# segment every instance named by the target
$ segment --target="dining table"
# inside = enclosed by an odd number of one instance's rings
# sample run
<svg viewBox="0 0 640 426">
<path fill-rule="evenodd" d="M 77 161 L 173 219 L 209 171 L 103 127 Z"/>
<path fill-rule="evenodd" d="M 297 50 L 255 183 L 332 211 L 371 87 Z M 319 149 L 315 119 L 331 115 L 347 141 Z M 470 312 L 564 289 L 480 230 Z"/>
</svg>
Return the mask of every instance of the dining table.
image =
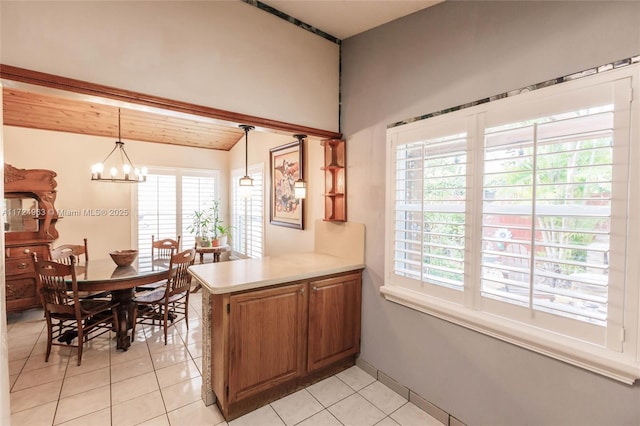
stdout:
<svg viewBox="0 0 640 426">
<path fill-rule="evenodd" d="M 169 261 L 146 258 L 137 258 L 130 266 L 117 266 L 111 258 L 102 258 L 92 259 L 83 264 L 76 265 L 76 277 L 79 291 L 84 291 L 93 293 L 109 291 L 113 300 L 118 302 L 118 323 L 116 332 L 117 348 L 126 351 L 130 347 L 132 339 L 129 333 L 133 326 L 134 298 L 136 287 L 146 285 L 168 279 L 169 275 Z"/>
</svg>

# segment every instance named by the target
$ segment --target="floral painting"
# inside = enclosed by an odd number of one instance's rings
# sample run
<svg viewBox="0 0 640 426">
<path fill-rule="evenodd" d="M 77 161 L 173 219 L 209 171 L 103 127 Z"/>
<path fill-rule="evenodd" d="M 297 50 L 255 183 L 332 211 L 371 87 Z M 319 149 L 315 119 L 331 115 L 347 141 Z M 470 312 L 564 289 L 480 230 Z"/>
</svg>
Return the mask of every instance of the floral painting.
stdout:
<svg viewBox="0 0 640 426">
<path fill-rule="evenodd" d="M 295 198 L 294 193 L 294 182 L 299 179 L 302 168 L 303 146 L 299 141 L 296 141 L 270 150 L 271 190 L 271 214 L 270 221 L 272 224 L 300 229 L 303 229 L 303 200 Z"/>
</svg>

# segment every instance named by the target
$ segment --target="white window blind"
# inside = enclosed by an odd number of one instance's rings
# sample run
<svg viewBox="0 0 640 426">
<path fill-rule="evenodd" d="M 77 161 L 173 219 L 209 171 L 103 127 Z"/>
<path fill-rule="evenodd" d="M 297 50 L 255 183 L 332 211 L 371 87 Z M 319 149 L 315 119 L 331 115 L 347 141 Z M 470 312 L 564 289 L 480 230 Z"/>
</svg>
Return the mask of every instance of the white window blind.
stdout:
<svg viewBox="0 0 640 426">
<path fill-rule="evenodd" d="M 485 129 L 483 218 L 482 227 L 482 295 L 587 322 L 604 325 L 607 317 L 613 164 L 613 104 Z"/>
<path fill-rule="evenodd" d="M 176 238 L 176 222 L 177 204 L 176 183 L 177 179 L 175 175 L 148 174 L 146 182 L 138 184 L 138 246 L 140 261 L 151 255 L 151 240 L 153 234 L 157 238 Z"/>
<path fill-rule="evenodd" d="M 638 65 L 479 105 L 388 129 L 388 145 L 385 283 L 381 291 L 388 299 L 629 383 L 640 376 L 638 345 L 640 338 L 638 292 L 640 272 L 634 255 L 640 248 L 640 218 L 630 213 L 640 202 L 640 153 L 637 103 L 633 99 L 633 87 L 638 87 Z"/>
<path fill-rule="evenodd" d="M 396 274 L 424 282 L 461 290 L 463 285 L 465 228 L 464 223 L 466 192 L 466 134 L 462 133 L 404 144 L 399 144 L 396 149 L 395 234 L 395 248 L 394 270 Z"/>
<path fill-rule="evenodd" d="M 233 237 L 231 241 L 233 250 L 236 254 L 247 257 L 258 258 L 263 256 L 264 214 L 264 165 L 255 165 L 248 168 L 249 175 L 253 180 L 253 185 L 250 197 L 243 196 L 240 192 L 239 181 L 240 177 L 244 176 L 244 170 L 234 170 L 232 173 L 232 213 Z"/>
<path fill-rule="evenodd" d="M 216 180 L 211 176 L 183 175 L 181 181 L 182 185 L 181 198 L 181 212 L 181 245 L 184 249 L 195 246 L 195 237 L 188 229 L 192 222 L 192 216 L 195 211 L 205 209 L 211 208 L 216 197 Z"/>
<path fill-rule="evenodd" d="M 195 239 L 187 229 L 191 222 L 191 216 L 195 210 L 209 208 L 216 197 L 217 187 L 217 172 L 181 169 L 151 171 L 145 183 L 138 184 L 137 189 L 138 217 L 138 248 L 141 261 L 150 260 L 151 246 L 151 236 L 154 235 L 156 240 L 166 238 L 176 239 L 179 234 L 181 238 L 181 249 L 195 246 Z"/>
</svg>

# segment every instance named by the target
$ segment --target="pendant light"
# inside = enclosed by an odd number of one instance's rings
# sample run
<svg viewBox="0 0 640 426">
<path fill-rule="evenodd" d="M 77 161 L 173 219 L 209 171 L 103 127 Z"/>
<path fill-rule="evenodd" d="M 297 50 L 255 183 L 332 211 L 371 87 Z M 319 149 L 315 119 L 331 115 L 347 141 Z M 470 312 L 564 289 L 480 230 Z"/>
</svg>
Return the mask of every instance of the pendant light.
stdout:
<svg viewBox="0 0 640 426">
<path fill-rule="evenodd" d="M 294 183 L 294 197 L 298 199 L 305 199 L 306 197 L 307 184 L 303 177 L 303 149 L 304 139 L 308 135 L 301 134 L 297 134 L 293 136 L 298 139 L 299 145 L 299 163 L 298 167 L 299 173 L 299 178 Z"/>
<path fill-rule="evenodd" d="M 146 166 L 141 169 L 135 167 L 131 161 L 124 148 L 124 142 L 121 141 L 121 126 L 120 109 L 118 109 L 118 139 L 115 143 L 115 146 L 102 162 L 92 165 L 91 170 L 91 180 L 95 181 L 125 183 L 137 183 L 146 181 L 147 171 Z M 117 151 L 119 154 L 114 155 L 119 158 L 119 162 L 117 158 L 113 161 L 109 161 L 111 156 Z M 105 165 L 111 166 L 108 175 L 104 175 Z M 119 164 L 120 168 L 115 166 Z"/>
<path fill-rule="evenodd" d="M 248 132 L 256 128 L 254 126 L 242 124 L 238 126 L 243 129 L 245 133 L 245 176 L 239 179 L 239 184 L 241 192 L 242 191 L 250 192 L 250 189 L 253 185 L 253 180 L 248 174 Z"/>
</svg>

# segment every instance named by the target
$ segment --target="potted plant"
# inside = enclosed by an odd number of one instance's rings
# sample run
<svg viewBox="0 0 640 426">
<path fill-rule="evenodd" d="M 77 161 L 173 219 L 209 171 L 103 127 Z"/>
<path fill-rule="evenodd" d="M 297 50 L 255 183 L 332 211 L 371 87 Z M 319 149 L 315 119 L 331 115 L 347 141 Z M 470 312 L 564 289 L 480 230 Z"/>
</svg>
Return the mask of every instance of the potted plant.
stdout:
<svg viewBox="0 0 640 426">
<path fill-rule="evenodd" d="M 199 246 L 206 247 L 210 246 L 210 242 L 208 232 L 212 222 L 212 215 L 210 209 L 206 209 L 202 210 L 196 210 L 192 215 L 192 221 L 191 225 L 187 228 L 189 232 L 193 233 L 195 235 L 196 241 Z"/>
<path fill-rule="evenodd" d="M 227 225 L 219 224 L 213 229 L 212 246 L 224 246 L 228 244 L 228 241 L 231 237 L 231 231 L 232 227 Z"/>
<path fill-rule="evenodd" d="M 227 241 L 231 236 L 231 232 L 232 226 L 224 225 L 222 220 L 220 219 L 219 210 L 219 201 L 214 199 L 213 205 L 211 209 L 211 229 L 210 227 L 212 238 L 211 243 L 213 247 L 219 246 L 223 246 L 227 245 Z"/>
</svg>

